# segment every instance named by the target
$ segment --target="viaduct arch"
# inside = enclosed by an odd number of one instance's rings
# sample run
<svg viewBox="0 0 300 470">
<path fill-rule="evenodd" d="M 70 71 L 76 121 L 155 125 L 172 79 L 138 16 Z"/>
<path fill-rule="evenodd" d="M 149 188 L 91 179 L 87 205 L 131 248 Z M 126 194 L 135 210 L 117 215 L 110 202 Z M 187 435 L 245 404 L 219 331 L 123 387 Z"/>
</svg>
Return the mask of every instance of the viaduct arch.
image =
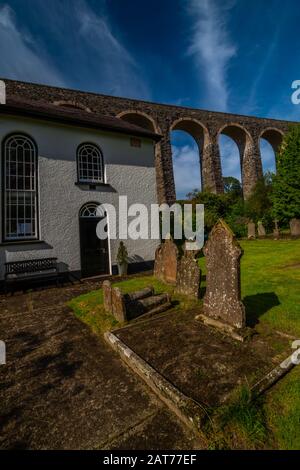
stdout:
<svg viewBox="0 0 300 470">
<path fill-rule="evenodd" d="M 25 99 L 45 101 L 49 103 L 66 102 L 79 103 L 82 109 L 87 109 L 92 113 L 118 117 L 132 123 L 159 133 L 162 137 L 160 142 L 156 144 L 156 165 L 158 198 L 160 202 L 174 203 L 176 197 L 175 192 L 170 136 L 171 130 L 183 130 L 187 132 L 194 138 L 198 145 L 201 173 L 202 188 L 215 193 L 223 193 L 223 187 L 222 172 L 219 145 L 219 135 L 224 134 L 232 138 L 236 143 L 239 150 L 243 192 L 245 198 L 249 197 L 256 182 L 263 174 L 260 150 L 260 139 L 265 139 L 270 143 L 276 153 L 284 135 L 292 123 L 288 121 L 239 115 L 150 102 L 104 95 L 10 80 L 5 80 L 7 94 L 16 95 Z"/>
</svg>

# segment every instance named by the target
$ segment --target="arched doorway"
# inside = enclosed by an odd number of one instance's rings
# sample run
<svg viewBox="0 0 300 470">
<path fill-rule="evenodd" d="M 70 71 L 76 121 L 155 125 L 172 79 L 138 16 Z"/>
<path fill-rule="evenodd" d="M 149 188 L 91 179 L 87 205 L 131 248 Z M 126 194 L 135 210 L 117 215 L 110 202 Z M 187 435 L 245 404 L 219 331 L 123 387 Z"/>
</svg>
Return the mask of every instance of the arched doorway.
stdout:
<svg viewBox="0 0 300 470">
<path fill-rule="evenodd" d="M 280 146 L 282 142 L 283 134 L 282 132 L 276 129 L 268 128 L 260 134 L 260 149 L 262 165 L 264 174 L 269 172 L 276 174 L 276 156 Z"/>
<path fill-rule="evenodd" d="M 99 239 L 96 232 L 97 224 L 104 216 L 99 210 L 99 204 L 95 202 L 90 202 L 81 207 L 79 214 L 80 241 L 81 263 L 81 271 L 82 277 L 88 277 L 109 274 L 109 256 L 108 239 L 104 240 Z"/>
<path fill-rule="evenodd" d="M 170 133 L 172 149 L 172 157 L 176 196 L 176 199 L 183 200 L 187 198 L 192 198 L 195 193 L 202 190 L 202 158 L 204 141 L 208 133 L 205 127 L 197 120 L 190 118 L 181 118 L 174 122 L 170 129 Z"/>
</svg>

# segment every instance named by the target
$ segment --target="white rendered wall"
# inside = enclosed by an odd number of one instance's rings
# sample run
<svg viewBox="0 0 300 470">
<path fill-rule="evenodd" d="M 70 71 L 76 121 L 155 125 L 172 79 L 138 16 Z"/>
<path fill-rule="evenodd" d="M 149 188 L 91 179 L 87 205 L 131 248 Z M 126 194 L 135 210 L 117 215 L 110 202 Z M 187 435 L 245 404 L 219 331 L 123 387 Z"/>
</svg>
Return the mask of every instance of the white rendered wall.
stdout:
<svg viewBox="0 0 300 470">
<path fill-rule="evenodd" d="M 79 209 L 87 202 L 110 203 L 117 206 L 119 195 L 128 195 L 128 204 L 143 203 L 150 208 L 150 204 L 157 202 L 154 160 L 154 143 L 150 140 L 142 138 L 142 146 L 138 148 L 130 146 L 130 136 L 107 132 L 41 122 L 34 120 L 0 116 L 0 142 L 10 133 L 25 133 L 32 137 L 38 146 L 39 198 L 40 244 L 21 243 L 17 245 L 0 244 L 0 278 L 3 278 L 3 266 L 5 261 L 17 261 L 30 258 L 57 257 L 60 263 L 65 263 L 69 271 L 80 271 Z M 103 152 L 106 176 L 106 181 L 111 186 L 91 191 L 75 185 L 77 180 L 76 149 L 83 142 L 97 143 Z M 158 241 L 150 240 L 127 240 L 125 243 L 132 261 L 137 262 L 153 260 Z M 119 242 L 110 240 L 111 264 L 116 264 L 116 254 Z M 0 191 L 0 201 L 2 206 L 2 191 Z M 3 220 L 1 216 L 1 233 Z"/>
</svg>

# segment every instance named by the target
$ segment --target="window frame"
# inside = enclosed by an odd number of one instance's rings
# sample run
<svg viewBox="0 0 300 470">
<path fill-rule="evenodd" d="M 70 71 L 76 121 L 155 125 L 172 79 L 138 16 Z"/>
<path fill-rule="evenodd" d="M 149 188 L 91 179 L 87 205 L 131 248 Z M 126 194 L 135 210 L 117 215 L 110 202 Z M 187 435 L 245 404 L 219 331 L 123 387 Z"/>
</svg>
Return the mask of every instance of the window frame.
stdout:
<svg viewBox="0 0 300 470">
<path fill-rule="evenodd" d="M 1 193 L 2 197 L 1 205 L 2 205 L 1 211 L 2 215 L 2 244 L 21 244 L 33 242 L 40 242 L 40 228 L 39 205 L 39 185 L 38 146 L 32 136 L 21 131 L 15 131 L 5 136 L 2 141 L 1 150 L 1 171 L 2 189 Z M 30 220 L 35 220 L 35 236 L 23 236 L 9 237 L 6 232 L 7 214 L 7 193 L 6 184 L 7 186 L 6 177 L 6 163 L 7 159 L 6 150 L 7 142 L 14 137 L 21 137 L 27 140 L 29 140 L 34 152 L 34 176 L 35 188 L 34 192 L 35 210 L 35 218 Z M 23 191 L 16 189 L 16 193 Z"/>
<path fill-rule="evenodd" d="M 106 184 L 105 175 L 105 167 L 103 153 L 100 147 L 96 144 L 92 142 L 84 142 L 79 145 L 78 146 L 76 152 L 77 174 L 77 184 L 82 185 L 96 185 L 94 186 L 100 185 L 104 185 Z M 101 181 L 100 179 L 96 180 L 86 178 L 86 179 L 81 178 L 80 161 L 80 153 L 81 149 L 86 146 L 90 146 L 94 147 L 99 153 L 100 161 Z"/>
</svg>

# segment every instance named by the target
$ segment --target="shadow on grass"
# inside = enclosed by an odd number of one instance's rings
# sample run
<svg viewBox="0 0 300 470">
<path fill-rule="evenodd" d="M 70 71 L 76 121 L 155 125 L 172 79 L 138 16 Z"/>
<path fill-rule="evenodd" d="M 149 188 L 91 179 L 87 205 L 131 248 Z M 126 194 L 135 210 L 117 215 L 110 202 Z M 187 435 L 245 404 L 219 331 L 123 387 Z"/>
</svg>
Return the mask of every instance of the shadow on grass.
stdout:
<svg viewBox="0 0 300 470">
<path fill-rule="evenodd" d="M 203 299 L 206 291 L 206 286 L 203 286 L 203 283 L 206 283 L 206 275 L 201 275 L 201 284 L 199 292 L 200 298 L 201 299 Z"/>
<path fill-rule="evenodd" d="M 200 292 L 199 290 L 200 294 L 200 299 L 203 299 L 205 295 L 206 289 L 206 287 L 200 287 Z"/>
<path fill-rule="evenodd" d="M 266 293 L 261 293 L 249 296 L 243 297 L 243 302 L 245 306 L 246 312 L 247 322 L 247 326 L 254 327 L 259 321 L 259 317 L 267 312 L 274 307 L 279 306 L 280 302 L 277 295 L 273 292 Z"/>
</svg>

